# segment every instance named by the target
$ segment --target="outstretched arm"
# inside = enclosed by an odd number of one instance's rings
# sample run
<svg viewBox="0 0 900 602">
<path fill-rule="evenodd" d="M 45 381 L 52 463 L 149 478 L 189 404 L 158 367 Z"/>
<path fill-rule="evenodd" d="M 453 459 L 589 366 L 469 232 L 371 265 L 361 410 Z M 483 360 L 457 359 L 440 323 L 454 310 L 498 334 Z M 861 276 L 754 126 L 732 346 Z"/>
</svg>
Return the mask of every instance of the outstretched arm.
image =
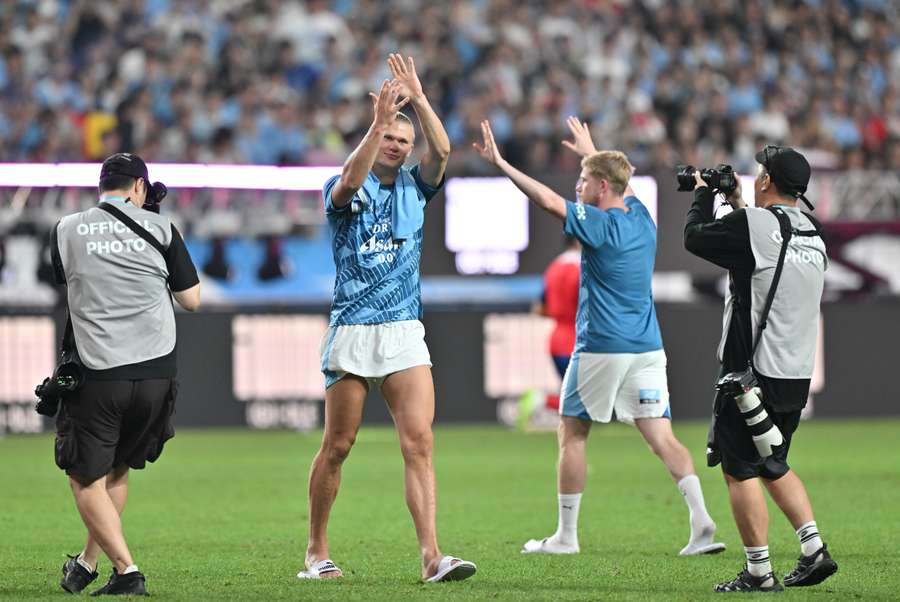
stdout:
<svg viewBox="0 0 900 602">
<path fill-rule="evenodd" d="M 388 59 L 388 64 L 395 81 L 400 83 L 401 94 L 409 98 L 414 109 L 427 144 L 427 148 L 420 162 L 420 176 L 426 184 L 437 186 L 443 178 L 451 149 L 448 135 L 439 118 L 428 101 L 418 77 L 412 57 L 407 57 L 406 62 L 400 54 L 391 54 Z"/>
<path fill-rule="evenodd" d="M 598 152 L 593 141 L 587 122 L 583 122 L 574 116 L 570 116 L 567 120 L 567 125 L 573 137 L 573 141 L 563 140 L 562 144 L 566 147 L 582 157 L 586 157 L 594 154 Z M 624 196 L 634 196 L 634 192 L 629 183 L 624 193 Z"/>
<path fill-rule="evenodd" d="M 331 197 L 333 206 L 337 208 L 346 206 L 364 182 L 376 159 L 384 134 L 396 118 L 397 112 L 411 100 L 407 97 L 398 102 L 401 86 L 398 82 L 384 80 L 378 97 L 370 93 L 374 100 L 374 117 L 373 122 L 363 139 L 344 164 L 341 177 L 334 187 Z"/>
<path fill-rule="evenodd" d="M 497 167 L 524 193 L 537 205 L 552 214 L 564 220 L 566 216 L 566 200 L 545 185 L 525 174 L 508 163 L 500 154 L 488 121 L 486 120 L 481 123 L 483 138 L 483 146 L 473 142 L 474 149 L 486 160 Z"/>
</svg>

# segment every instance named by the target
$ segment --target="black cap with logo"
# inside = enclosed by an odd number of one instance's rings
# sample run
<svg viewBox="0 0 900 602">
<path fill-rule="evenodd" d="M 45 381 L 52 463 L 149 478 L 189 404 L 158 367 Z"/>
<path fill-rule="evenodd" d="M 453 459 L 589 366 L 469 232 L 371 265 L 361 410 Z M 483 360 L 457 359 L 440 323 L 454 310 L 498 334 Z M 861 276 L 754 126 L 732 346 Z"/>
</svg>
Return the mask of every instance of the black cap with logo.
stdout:
<svg viewBox="0 0 900 602">
<path fill-rule="evenodd" d="M 147 197 L 142 208 L 155 213 L 159 213 L 159 205 L 168 193 L 166 186 L 160 182 L 154 182 L 150 185 L 147 165 L 139 156 L 129 153 L 116 153 L 105 160 L 101 167 L 100 179 L 101 183 L 105 178 L 118 175 L 144 179 L 147 188 Z"/>
<path fill-rule="evenodd" d="M 811 176 L 811 168 L 805 157 L 793 148 L 769 145 L 755 155 L 755 159 L 759 164 L 763 165 L 780 192 L 801 199 L 811 210 L 815 210 L 810 201 L 804 196 Z"/>
<path fill-rule="evenodd" d="M 141 178 L 149 182 L 149 176 L 147 167 L 144 161 L 136 155 L 128 153 L 117 153 L 107 158 L 101 166 L 100 181 L 110 176 L 119 175 L 127 176 L 135 178 Z"/>
</svg>

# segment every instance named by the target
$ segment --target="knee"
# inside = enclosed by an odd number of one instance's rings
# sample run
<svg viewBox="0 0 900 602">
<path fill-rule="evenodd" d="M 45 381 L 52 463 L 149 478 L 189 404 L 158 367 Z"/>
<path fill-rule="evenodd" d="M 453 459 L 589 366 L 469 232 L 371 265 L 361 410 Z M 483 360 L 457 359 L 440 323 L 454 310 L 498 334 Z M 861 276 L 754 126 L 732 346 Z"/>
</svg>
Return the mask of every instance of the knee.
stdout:
<svg viewBox="0 0 900 602">
<path fill-rule="evenodd" d="M 673 434 L 668 434 L 668 435 L 657 437 L 647 440 L 647 443 L 652 453 L 661 458 L 669 457 L 674 452 L 678 452 L 683 447 Z"/>
<path fill-rule="evenodd" d="M 356 438 L 355 434 L 350 435 L 342 435 L 330 437 L 326 437 L 323 441 L 320 454 L 329 464 L 338 465 L 343 463 L 349 455 Z"/>
<path fill-rule="evenodd" d="M 665 456 L 667 450 L 669 445 L 666 441 L 659 439 L 653 439 L 655 440 L 647 441 L 647 445 L 652 453 L 661 458 Z"/>
<path fill-rule="evenodd" d="M 433 448 L 433 436 L 429 428 L 404 435 L 401 442 L 401 449 L 404 459 L 407 463 L 412 462 L 420 462 L 430 460 Z"/>
</svg>

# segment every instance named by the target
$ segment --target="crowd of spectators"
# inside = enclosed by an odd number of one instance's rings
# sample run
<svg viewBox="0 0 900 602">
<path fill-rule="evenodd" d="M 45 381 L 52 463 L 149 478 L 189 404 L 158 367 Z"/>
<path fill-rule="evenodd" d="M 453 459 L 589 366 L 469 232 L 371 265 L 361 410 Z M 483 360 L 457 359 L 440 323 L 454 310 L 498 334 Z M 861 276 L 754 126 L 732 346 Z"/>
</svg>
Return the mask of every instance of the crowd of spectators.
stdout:
<svg viewBox="0 0 900 602">
<path fill-rule="evenodd" d="M 384 59 L 393 50 L 414 56 L 427 93 L 443 118 L 454 146 L 452 171 L 484 170 L 471 151 L 479 120 L 488 117 L 510 160 L 532 171 L 574 168 L 576 159 L 561 146 L 568 114 L 588 120 L 599 147 L 624 149 L 640 169 L 667 167 L 682 161 L 706 166 L 726 160 L 742 170 L 752 167 L 752 151 L 765 143 L 786 143 L 806 150 L 816 166 L 900 169 L 900 10 L 894 0 L 443 0 L 7 0 L 0 10 L 0 161 L 93 161 L 118 150 L 136 151 L 152 161 L 287 164 L 340 164 L 371 122 L 371 104 L 366 95 L 390 75 Z"/>
</svg>

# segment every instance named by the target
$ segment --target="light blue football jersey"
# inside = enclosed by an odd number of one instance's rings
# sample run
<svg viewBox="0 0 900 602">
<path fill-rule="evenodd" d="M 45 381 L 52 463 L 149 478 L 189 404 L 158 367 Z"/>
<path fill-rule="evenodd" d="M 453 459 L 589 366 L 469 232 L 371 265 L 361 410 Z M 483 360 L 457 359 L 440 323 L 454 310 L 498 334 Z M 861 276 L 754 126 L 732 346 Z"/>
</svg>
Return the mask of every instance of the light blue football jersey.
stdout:
<svg viewBox="0 0 900 602">
<path fill-rule="evenodd" d="M 648 211 L 636 197 L 631 196 L 624 199 L 629 211 L 616 208 L 603 210 L 596 207 L 568 201 L 564 229 L 566 233 L 575 236 L 583 245 L 578 309 L 576 319 L 576 350 L 591 353 L 641 353 L 662 349 L 663 345 L 652 296 L 652 279 L 656 249 L 656 227 Z"/>
<path fill-rule="evenodd" d="M 411 238 L 401 241 L 393 241 L 392 220 L 394 186 L 381 186 L 369 205 L 358 212 L 352 208 L 360 203 L 352 202 L 341 208 L 334 208 L 330 195 L 340 176 L 336 176 L 327 181 L 323 189 L 326 215 L 329 223 L 336 274 L 330 325 L 369 324 L 420 319 L 422 314 L 419 267 L 423 231 L 420 227 Z M 439 190 L 443 181 L 435 188 L 422 181 L 417 165 L 407 169 L 422 196 L 421 203 L 426 204 Z"/>
</svg>

